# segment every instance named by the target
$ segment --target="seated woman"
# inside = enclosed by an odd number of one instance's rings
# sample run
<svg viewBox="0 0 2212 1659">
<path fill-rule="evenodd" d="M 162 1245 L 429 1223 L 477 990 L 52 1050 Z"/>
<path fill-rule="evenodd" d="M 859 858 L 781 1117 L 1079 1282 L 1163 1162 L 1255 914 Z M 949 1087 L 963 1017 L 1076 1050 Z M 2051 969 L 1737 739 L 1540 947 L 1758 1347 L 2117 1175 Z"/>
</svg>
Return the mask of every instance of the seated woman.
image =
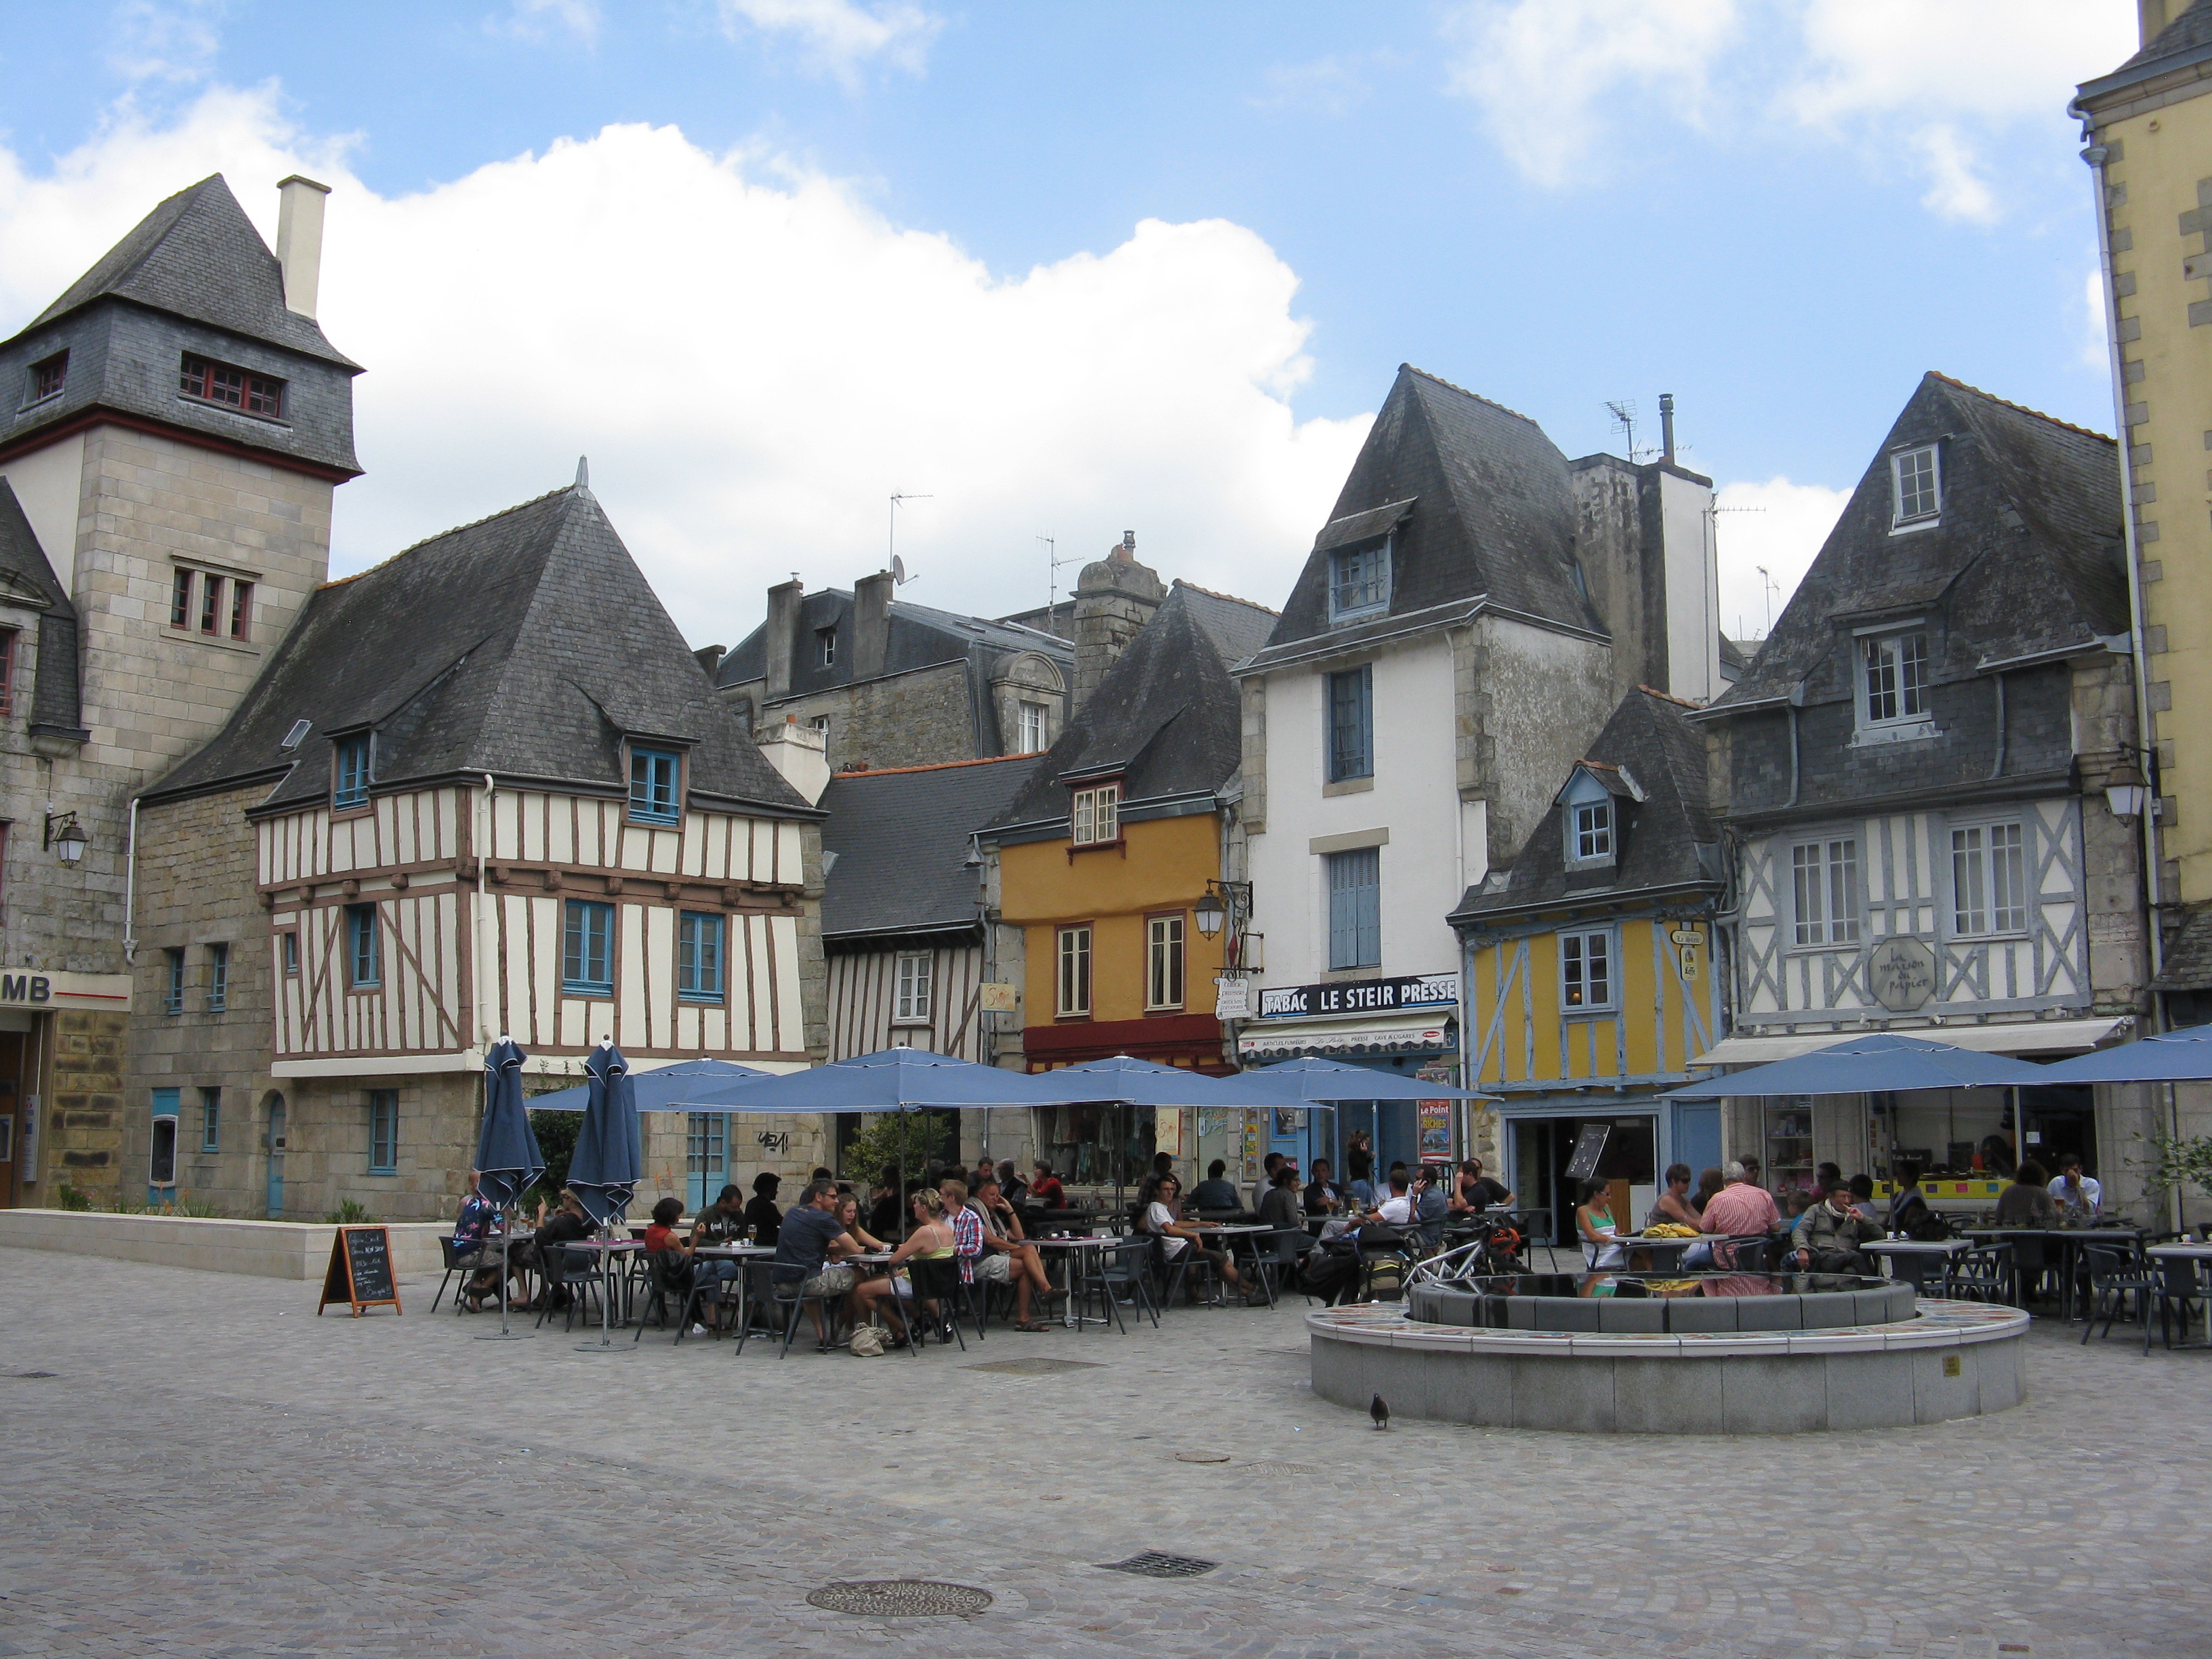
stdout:
<svg viewBox="0 0 2212 1659">
<path fill-rule="evenodd" d="M 1297 1170 L 1286 1164 L 1277 1170 L 1273 1186 L 1263 1198 L 1258 1213 L 1261 1220 L 1275 1228 L 1304 1231 L 1304 1214 Z"/>
<path fill-rule="evenodd" d="M 1610 1209 L 1610 1185 L 1605 1181 L 1591 1179 L 1581 1182 L 1575 1217 L 1588 1266 L 1593 1269 L 1616 1268 L 1625 1264 L 1625 1253 L 1618 1242 L 1617 1227 Z"/>
<path fill-rule="evenodd" d="M 453 1235 L 455 1267 L 476 1270 L 466 1281 L 462 1295 L 470 1313 L 481 1312 L 484 1298 L 497 1295 L 501 1279 L 501 1251 L 500 1208 L 481 1193 L 481 1172 L 470 1170 L 467 1189 Z M 510 1271 L 520 1272 L 520 1259 L 510 1264 Z"/>
<path fill-rule="evenodd" d="M 1206 1247 L 1203 1231 L 1180 1219 L 1180 1182 L 1171 1172 L 1161 1177 L 1144 1212 L 1139 1230 L 1158 1238 L 1165 1261 L 1172 1264 L 1195 1245 L 1198 1255 L 1210 1263 L 1228 1287 L 1242 1290 L 1242 1279 L 1224 1250 Z"/>
<path fill-rule="evenodd" d="M 1998 1196 L 1994 1218 L 1998 1226 L 2049 1227 L 2057 1225 L 2057 1209 L 2046 1187 L 2046 1175 L 2039 1163 L 2030 1158 L 2019 1165 L 2014 1182 Z"/>
<path fill-rule="evenodd" d="M 860 1225 L 858 1200 L 850 1194 L 841 1197 L 834 1212 L 844 1230 L 846 1236 L 860 1249 L 871 1252 L 881 1252 L 892 1248 Z"/>
<path fill-rule="evenodd" d="M 539 1271 L 543 1290 L 539 1302 L 549 1300 L 556 1310 L 565 1305 L 567 1293 L 554 1283 L 558 1270 L 554 1254 L 559 1246 L 578 1243 L 591 1237 L 592 1223 L 575 1193 L 565 1189 L 561 1194 L 557 1206 L 550 1212 L 543 1197 L 538 1205 L 535 1236 L 527 1245 L 528 1264 Z"/>
<path fill-rule="evenodd" d="M 1695 1230 L 1701 1228 L 1702 1206 L 1693 1201 L 1690 1191 L 1692 1171 L 1687 1164 L 1679 1163 L 1669 1165 L 1665 1173 L 1665 1186 L 1646 1217 L 1645 1227 L 1665 1224 L 1685 1225 Z"/>
<path fill-rule="evenodd" d="M 1048 1209 L 1066 1208 L 1067 1200 L 1063 1185 L 1048 1162 L 1039 1161 L 1034 1164 L 1035 1178 L 1030 1182 L 1029 1188 L 1031 1201 Z"/>
<path fill-rule="evenodd" d="M 885 1275 L 861 1279 L 854 1288 L 857 1319 L 868 1322 L 878 1310 L 884 1314 L 897 1341 L 906 1340 L 905 1319 L 898 1302 L 913 1295 L 911 1278 L 895 1270 L 914 1261 L 951 1262 L 957 1241 L 953 1227 L 945 1218 L 942 1198 L 933 1190 L 915 1192 L 908 1205 L 914 1224 L 906 1239 L 896 1248 Z M 924 1305 L 939 1325 L 943 1323 L 943 1310 L 935 1298 L 925 1298 Z"/>
</svg>

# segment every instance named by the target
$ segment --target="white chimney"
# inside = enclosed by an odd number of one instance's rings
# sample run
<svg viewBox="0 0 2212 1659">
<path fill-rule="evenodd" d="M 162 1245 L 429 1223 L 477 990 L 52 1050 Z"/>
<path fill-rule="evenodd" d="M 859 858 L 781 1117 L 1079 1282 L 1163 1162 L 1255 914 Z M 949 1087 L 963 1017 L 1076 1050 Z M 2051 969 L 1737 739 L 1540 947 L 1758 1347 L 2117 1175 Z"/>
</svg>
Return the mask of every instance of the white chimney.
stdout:
<svg viewBox="0 0 2212 1659">
<path fill-rule="evenodd" d="M 312 319 L 316 316 L 325 198 L 331 187 L 296 174 L 279 182 L 280 211 L 276 253 L 282 270 L 287 309 Z"/>
<path fill-rule="evenodd" d="M 784 724 L 757 742 L 762 753 L 770 765 L 811 805 L 817 804 L 832 775 L 826 757 L 826 733 L 817 727 L 799 726 L 795 715 L 787 715 Z"/>
</svg>

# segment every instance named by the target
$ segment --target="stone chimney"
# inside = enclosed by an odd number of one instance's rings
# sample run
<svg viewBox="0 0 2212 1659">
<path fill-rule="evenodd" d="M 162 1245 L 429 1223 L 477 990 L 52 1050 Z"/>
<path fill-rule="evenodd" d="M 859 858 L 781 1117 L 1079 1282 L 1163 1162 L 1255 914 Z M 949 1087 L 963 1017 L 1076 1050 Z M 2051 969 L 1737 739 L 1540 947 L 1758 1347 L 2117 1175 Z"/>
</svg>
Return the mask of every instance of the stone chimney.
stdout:
<svg viewBox="0 0 2212 1659">
<path fill-rule="evenodd" d="M 2146 46 L 2171 22 L 2179 9 L 2172 0 L 2136 0 L 2140 46 Z M 2185 6 L 2188 0 L 2181 0 L 2181 6 Z"/>
<path fill-rule="evenodd" d="M 896 583 L 890 572 L 879 572 L 855 581 L 853 615 L 853 673 L 855 679 L 873 678 L 883 673 L 887 658 L 889 606 Z"/>
<path fill-rule="evenodd" d="M 331 187 L 295 174 L 279 183 L 280 209 L 276 254 L 281 266 L 287 309 L 310 319 L 316 318 L 325 200 Z"/>
<path fill-rule="evenodd" d="M 801 603 L 805 592 L 803 582 L 795 575 L 791 580 L 769 588 L 764 639 L 765 650 L 764 702 L 772 702 L 790 695 L 793 660 Z"/>
<path fill-rule="evenodd" d="M 804 797 L 810 805 L 817 804 L 832 775 L 826 758 L 826 736 L 820 729 L 799 725 L 796 716 L 787 715 L 783 724 L 758 742 L 762 753 L 772 767 Z"/>
<path fill-rule="evenodd" d="M 1073 600 L 1073 638 L 1075 648 L 1075 679 L 1071 713 L 1080 709 L 1116 659 L 1165 599 L 1166 589 L 1155 572 L 1134 559 L 1134 531 L 1129 531 L 1103 559 L 1085 565 L 1079 575 Z"/>
<path fill-rule="evenodd" d="M 692 653 L 710 679 L 717 675 L 721 660 L 726 653 L 726 648 L 718 643 L 696 648 Z"/>
</svg>

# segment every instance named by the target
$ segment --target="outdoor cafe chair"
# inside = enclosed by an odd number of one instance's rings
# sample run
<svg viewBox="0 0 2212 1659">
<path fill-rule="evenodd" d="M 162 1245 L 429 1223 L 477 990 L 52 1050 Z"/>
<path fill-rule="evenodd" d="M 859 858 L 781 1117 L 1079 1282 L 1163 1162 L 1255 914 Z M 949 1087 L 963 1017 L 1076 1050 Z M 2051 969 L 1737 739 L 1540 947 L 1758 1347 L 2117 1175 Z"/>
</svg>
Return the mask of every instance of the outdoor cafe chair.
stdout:
<svg viewBox="0 0 2212 1659">
<path fill-rule="evenodd" d="M 445 1273 L 430 1311 L 434 1313 L 447 1288 L 457 1276 L 462 1277 L 465 1290 L 468 1278 L 475 1269 L 461 1265 L 462 1254 L 451 1237 L 441 1237 L 439 1241 Z M 457 1316 L 464 1311 L 462 1293 L 456 1291 L 454 1310 Z"/>
<path fill-rule="evenodd" d="M 1145 1311 L 1156 1329 L 1159 1324 L 1158 1304 L 1152 1293 L 1152 1271 L 1154 1241 L 1149 1235 L 1130 1235 L 1099 1249 L 1097 1262 L 1083 1280 L 1083 1304 L 1086 1308 L 1095 1297 L 1103 1307 L 1103 1317 L 1110 1317 L 1118 1328 L 1127 1334 L 1119 1309 L 1125 1295 L 1130 1304 Z M 1071 1292 L 1070 1312 L 1079 1318 L 1083 1312 Z"/>
<path fill-rule="evenodd" d="M 1276 1304 L 1278 1291 L 1280 1286 L 1297 1285 L 1304 1255 L 1314 1246 L 1314 1241 L 1303 1226 L 1279 1227 L 1267 1233 L 1252 1236 L 1252 1263 L 1270 1309 Z M 1302 1291 L 1309 1303 L 1313 1298 Z"/>
<path fill-rule="evenodd" d="M 1715 1266 L 1724 1270 L 1747 1273 L 1771 1272 L 1778 1242 L 1767 1234 L 1729 1236 L 1715 1244 L 1714 1253 Z"/>
<path fill-rule="evenodd" d="M 787 1356 L 805 1305 L 811 1302 L 821 1310 L 823 1338 L 820 1346 L 825 1352 L 833 1341 L 837 1327 L 837 1304 L 842 1300 L 842 1293 L 830 1295 L 805 1295 L 801 1293 L 802 1279 L 777 1279 L 772 1272 L 763 1274 L 770 1294 L 767 1304 L 774 1313 L 781 1313 L 782 1324 L 778 1358 Z M 739 1337 L 737 1352 L 741 1355 L 750 1332 L 750 1320 Z M 760 1263 L 764 1269 L 773 1264 Z"/>
<path fill-rule="evenodd" d="M 541 1328 L 554 1310 L 556 1292 L 566 1292 L 565 1330 L 573 1330 L 580 1314 L 588 1318 L 592 1302 L 604 1297 L 599 1255 L 594 1250 L 556 1245 L 550 1254 L 556 1259 L 544 1262 L 544 1285 L 538 1323 Z"/>
<path fill-rule="evenodd" d="M 961 1283 L 957 1259 L 915 1257 L 906 1264 L 914 1295 L 904 1305 L 911 1346 L 918 1356 L 924 1331 L 925 1302 L 935 1310 L 928 1317 L 927 1329 L 943 1343 L 949 1338 L 965 1352 L 964 1336 L 960 1330 L 960 1308 L 964 1303 L 972 1307 L 969 1293 L 981 1286 Z"/>
<path fill-rule="evenodd" d="M 2081 1339 L 2084 1346 L 2100 1314 L 2105 1321 L 2104 1336 L 2108 1339 L 2113 1324 L 2129 1298 L 2133 1297 L 2135 1314 L 2143 1326 L 2143 1352 L 2148 1356 L 2151 1341 L 2152 1311 L 2161 1288 L 2161 1279 L 2150 1261 L 2120 1249 L 2091 1243 L 2084 1250 L 2091 1289 L 2090 1305 Z"/>
<path fill-rule="evenodd" d="M 2149 1257 L 2159 1274 L 2158 1298 L 2161 1328 L 2167 1346 L 2174 1346 L 2170 1320 L 2179 1323 L 2184 1344 L 2188 1344 L 2191 1322 L 2206 1313 L 2209 1291 L 2203 1273 L 2204 1263 L 2191 1258 Z M 2208 1340 L 2212 1340 L 2212 1330 L 2208 1330 Z"/>
<path fill-rule="evenodd" d="M 1941 1282 L 1941 1295 L 1947 1299 L 1973 1300 L 1994 1304 L 2011 1299 L 2014 1279 L 2012 1248 L 2008 1243 L 1978 1246 L 1948 1259 Z"/>
</svg>

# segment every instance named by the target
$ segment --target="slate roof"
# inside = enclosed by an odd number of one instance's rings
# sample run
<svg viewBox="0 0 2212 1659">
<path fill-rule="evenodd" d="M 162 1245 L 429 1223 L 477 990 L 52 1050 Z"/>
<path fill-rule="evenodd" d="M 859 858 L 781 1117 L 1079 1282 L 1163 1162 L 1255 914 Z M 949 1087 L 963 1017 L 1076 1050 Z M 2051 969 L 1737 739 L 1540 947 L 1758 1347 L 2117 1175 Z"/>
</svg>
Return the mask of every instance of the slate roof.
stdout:
<svg viewBox="0 0 2212 1659">
<path fill-rule="evenodd" d="M 1185 595 L 1194 620 L 1212 641 L 1224 664 L 1233 664 L 1264 647 L 1279 620 L 1279 613 L 1255 603 L 1194 586 L 1177 579 L 1170 586 Z"/>
<path fill-rule="evenodd" d="M 835 775 L 818 804 L 830 814 L 822 831 L 824 856 L 837 855 L 824 878 L 821 925 L 825 941 L 979 926 L 977 872 L 966 865 L 971 834 L 998 814 L 1035 774 L 1044 757 L 1032 755 Z"/>
<path fill-rule="evenodd" d="M 286 308 L 281 266 L 245 213 L 222 174 L 216 173 L 165 199 L 21 332 L 28 333 L 106 297 L 125 300 L 354 370 L 356 365 L 329 343 L 317 322 Z"/>
<path fill-rule="evenodd" d="M 1066 776 L 1120 769 L 1124 817 L 1142 818 L 1141 803 L 1209 793 L 1223 787 L 1241 764 L 1241 702 L 1222 650 L 1200 618 L 1210 596 L 1178 581 L 1147 623 L 1133 639 L 1048 750 L 1028 786 L 990 824 L 994 829 L 1064 825 L 1071 808 Z"/>
<path fill-rule="evenodd" d="M 1416 368 L 1404 364 L 1317 538 L 1259 665 L 1290 646 L 1332 633 L 1328 613 L 1328 550 L 1396 525 L 1392 546 L 1390 617 L 1485 596 L 1492 606 L 1593 633 L 1607 632 L 1577 581 L 1574 554 L 1576 516 L 1568 461 L 1533 420 Z"/>
<path fill-rule="evenodd" d="M 1966 678 L 1977 665 L 2085 646 L 2129 628 L 2114 441 L 2004 401 L 1941 374 L 1928 373 L 1899 417 L 1820 551 L 1743 675 L 1713 706 L 1717 712 L 1789 696 L 1802 680 L 1834 665 L 1838 617 L 1939 605 L 1948 618 L 1950 650 L 1934 669 L 1937 679 Z M 1942 520 L 1937 527 L 1892 535 L 1891 451 L 1926 440 L 1942 440 Z M 1848 696 L 1842 675 L 1829 674 L 1837 683 L 1819 696 Z"/>
<path fill-rule="evenodd" d="M 1452 916 L 1455 921 L 1479 920 L 1503 913 L 1623 898 L 1647 891 L 1701 884 L 1719 887 L 1718 830 L 1708 806 L 1706 744 L 1704 734 L 1684 718 L 1694 706 L 1648 688 L 1638 687 L 1619 703 L 1583 758 L 1617 800 L 1618 860 L 1608 869 L 1570 873 L 1566 867 L 1563 805 L 1556 799 L 1518 852 L 1510 869 L 1468 889 Z M 1640 802 L 1626 799 L 1624 774 L 1644 793 Z"/>
<path fill-rule="evenodd" d="M 2199 906 L 2191 909 L 2163 951 L 2160 974 L 2154 982 L 2154 989 L 2166 991 L 2197 991 L 2212 989 L 2212 906 Z"/>
<path fill-rule="evenodd" d="M 1019 623 L 957 615 L 894 599 L 888 605 L 884 674 L 896 673 L 957 659 L 980 647 L 994 662 L 1017 651 L 1035 650 L 1059 663 L 1073 679 L 1073 649 L 1067 641 Z M 798 631 L 801 643 L 810 641 L 816 629 L 840 628 L 840 662 L 825 668 L 813 652 L 794 647 L 791 694 L 797 696 L 849 684 L 854 680 L 851 625 L 854 596 L 848 590 L 828 588 L 802 596 Z M 764 678 L 766 672 L 766 623 L 725 655 L 715 678 L 719 686 L 731 687 Z"/>
<path fill-rule="evenodd" d="M 485 773 L 618 796 L 627 792 L 621 749 L 625 734 L 688 742 L 687 787 L 693 797 L 788 817 L 817 815 L 769 764 L 731 714 L 590 491 L 579 484 L 421 543 L 370 570 L 316 589 L 295 625 L 222 732 L 149 792 L 149 799 L 204 792 L 267 778 L 273 786 L 258 810 L 307 806 L 328 796 L 333 732 L 374 730 L 373 789 Z M 313 723 L 307 738 L 289 756 L 278 745 L 300 719 Z"/>
<path fill-rule="evenodd" d="M 29 714 L 29 732 L 88 739 L 82 721 L 79 622 L 69 595 L 60 583 L 7 479 L 0 477 L 0 599 L 38 611 L 37 653 Z"/>
<path fill-rule="evenodd" d="M 2157 65 L 2161 60 L 2212 46 L 2212 0 L 2197 0 L 2109 76 L 2084 88 L 2104 90 L 2109 82 L 2142 78 L 2129 72 Z"/>
</svg>

